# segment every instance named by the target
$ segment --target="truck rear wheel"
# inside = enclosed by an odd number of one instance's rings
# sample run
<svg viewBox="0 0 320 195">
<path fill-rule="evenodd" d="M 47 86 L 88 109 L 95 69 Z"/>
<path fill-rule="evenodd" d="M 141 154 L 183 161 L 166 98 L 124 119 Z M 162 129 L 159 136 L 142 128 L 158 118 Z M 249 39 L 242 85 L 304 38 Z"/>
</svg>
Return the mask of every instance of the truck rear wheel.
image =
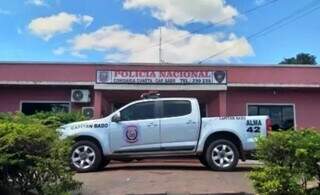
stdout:
<svg viewBox="0 0 320 195">
<path fill-rule="evenodd" d="M 76 171 L 79 172 L 87 172 L 94 171 L 98 170 L 101 166 L 102 156 L 102 154 L 98 146 L 94 143 L 90 141 L 86 141 L 82 140 L 84 141 L 79 141 L 74 144 L 71 151 L 71 155 L 70 157 L 71 163 L 71 168 Z"/>
<path fill-rule="evenodd" d="M 220 171 L 230 171 L 234 169 L 237 165 L 239 160 L 239 152 L 236 146 L 231 142 L 227 140 L 223 139 L 219 139 L 212 142 L 208 147 L 206 151 L 206 160 L 208 165 L 210 169 Z"/>
</svg>

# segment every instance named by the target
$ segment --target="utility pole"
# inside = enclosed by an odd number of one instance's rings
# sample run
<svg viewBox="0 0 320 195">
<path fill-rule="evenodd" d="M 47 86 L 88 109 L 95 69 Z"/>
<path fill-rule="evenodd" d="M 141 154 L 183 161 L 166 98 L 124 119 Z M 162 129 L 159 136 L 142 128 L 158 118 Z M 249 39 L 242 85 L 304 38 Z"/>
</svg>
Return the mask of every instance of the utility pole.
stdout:
<svg viewBox="0 0 320 195">
<path fill-rule="evenodd" d="M 163 62 L 162 57 L 162 30 L 160 26 L 159 31 L 159 64 L 161 64 Z"/>
</svg>

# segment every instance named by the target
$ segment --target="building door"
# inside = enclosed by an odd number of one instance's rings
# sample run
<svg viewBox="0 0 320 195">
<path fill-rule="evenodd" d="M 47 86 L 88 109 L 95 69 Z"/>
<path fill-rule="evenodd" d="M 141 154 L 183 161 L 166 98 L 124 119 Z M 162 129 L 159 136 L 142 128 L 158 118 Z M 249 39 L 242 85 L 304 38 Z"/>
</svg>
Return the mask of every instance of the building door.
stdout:
<svg viewBox="0 0 320 195">
<path fill-rule="evenodd" d="M 118 122 L 111 122 L 110 129 L 110 138 L 111 148 L 112 152 L 119 153 L 139 152 L 158 151 L 160 150 L 160 120 L 157 115 L 156 106 L 155 101 L 150 101 L 146 102 L 142 102 L 131 105 L 119 111 L 122 119 Z"/>
<path fill-rule="evenodd" d="M 295 124 L 294 117 L 294 106 L 292 105 L 265 105 L 261 105 L 252 104 L 248 105 L 248 115 L 267 115 L 271 118 L 272 122 L 272 129 L 276 131 L 279 130 L 286 130 L 293 129 Z"/>
</svg>

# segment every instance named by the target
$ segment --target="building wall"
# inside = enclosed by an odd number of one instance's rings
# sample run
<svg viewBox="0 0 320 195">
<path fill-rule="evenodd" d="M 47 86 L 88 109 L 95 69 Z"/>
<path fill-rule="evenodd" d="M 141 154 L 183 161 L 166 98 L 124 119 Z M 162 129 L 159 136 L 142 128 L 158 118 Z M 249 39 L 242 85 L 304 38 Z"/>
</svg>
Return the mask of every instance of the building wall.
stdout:
<svg viewBox="0 0 320 195">
<path fill-rule="evenodd" d="M 78 66 L 76 65 L 58 65 L 60 64 L 54 65 L 38 64 L 33 64 L 0 64 L 0 81 L 28 81 L 43 82 L 47 81 L 58 82 L 91 82 L 95 80 L 96 71 L 95 70 L 95 66 L 85 65 Z"/>
<path fill-rule="evenodd" d="M 235 115 L 246 115 L 247 103 L 256 103 L 291 104 L 295 105 L 296 126 L 300 128 L 307 127 L 320 127 L 320 121 L 318 117 L 320 116 L 320 104 L 318 103 L 320 98 L 320 90 L 316 89 L 275 89 L 241 88 L 229 88 L 226 94 L 226 115 L 230 116 Z M 21 101 L 63 101 L 70 102 L 71 89 L 75 87 L 64 87 L 40 86 L 36 87 L 32 86 L 8 86 L 6 87 L 0 87 L 0 112 L 9 112 L 20 111 L 20 105 Z M 218 116 L 220 115 L 217 92 L 194 92 L 164 92 L 162 97 L 196 97 L 201 101 L 208 104 L 207 107 L 209 116 Z M 116 100 L 121 100 L 125 102 L 135 100 L 141 93 L 138 91 L 132 91 L 128 92 L 124 91 L 105 91 L 102 95 L 102 115 L 110 114 L 111 108 L 110 104 Z M 94 102 L 93 100 L 91 104 L 72 104 L 72 111 L 79 111 L 82 106 L 93 106 Z M 93 90 L 91 95 L 94 95 Z"/>
<path fill-rule="evenodd" d="M 43 101 L 70 101 L 71 88 L 79 88 L 79 85 L 83 85 L 83 88 L 91 88 L 91 94 L 94 94 L 93 88 L 96 78 L 96 70 L 191 70 L 205 70 L 209 71 L 222 70 L 227 72 L 228 88 L 226 99 L 226 107 L 222 107 L 220 103 L 225 101 L 223 96 L 217 96 L 217 92 L 197 91 L 177 91 L 163 92 L 163 97 L 172 97 L 176 96 L 185 97 L 194 97 L 199 98 L 200 102 L 208 104 L 208 112 L 209 116 L 217 116 L 226 109 L 225 115 L 246 115 L 246 103 L 288 103 L 295 104 L 296 118 L 296 125 L 299 127 L 320 127 L 320 121 L 318 117 L 320 114 L 320 105 L 319 101 L 320 95 L 320 66 L 282 66 L 278 65 L 274 66 L 229 66 L 183 65 L 165 64 L 161 65 L 153 64 L 69 64 L 59 63 L 55 64 L 43 63 L 0 63 L 0 112 L 20 111 L 20 100 Z M 106 105 L 100 110 L 102 115 L 110 112 L 112 102 L 127 102 L 139 98 L 140 91 L 104 91 L 102 94 L 101 105 Z M 94 101 L 89 104 L 72 104 L 72 110 L 78 110 L 83 106 L 94 106 Z M 242 86 L 258 86 L 261 88 L 245 88 Z M 299 89 L 292 89 L 292 87 L 302 87 Z M 283 87 L 275 89 L 269 87 Z"/>
<path fill-rule="evenodd" d="M 20 107 L 21 101 L 50 101 L 55 102 L 57 101 L 70 102 L 71 88 L 69 87 L 61 87 L 43 86 L 39 87 L 25 86 L 8 86 L 6 87 L 0 87 L 0 112 L 11 112 L 20 111 Z M 82 105 L 83 106 L 91 106 L 91 104 L 71 104 L 71 108 L 75 111 L 80 109 Z"/>
<path fill-rule="evenodd" d="M 0 82 L 20 81 L 51 82 L 83 82 L 94 83 L 96 78 L 96 71 L 99 70 L 192 70 L 202 70 L 213 71 L 218 70 L 227 71 L 227 76 L 228 84 L 249 84 L 270 85 L 274 84 L 293 85 L 314 85 L 315 88 L 320 86 L 320 66 L 297 66 L 283 66 L 279 65 L 267 66 L 256 66 L 252 65 L 248 66 L 230 65 L 225 66 L 219 65 L 215 66 L 201 65 L 186 65 L 164 64 L 159 66 L 158 64 L 120 64 L 76 64 L 56 63 L 58 64 L 48 63 L 0 63 Z"/>
<path fill-rule="evenodd" d="M 295 104 L 296 126 L 299 128 L 316 127 L 320 128 L 320 122 L 319 118 L 320 114 L 320 106 L 319 102 L 320 96 L 320 90 L 312 89 L 314 90 L 308 89 L 247 89 L 229 89 L 227 95 L 227 115 L 246 115 L 247 103 L 272 103 L 276 104 L 280 103 L 287 104 Z"/>
</svg>

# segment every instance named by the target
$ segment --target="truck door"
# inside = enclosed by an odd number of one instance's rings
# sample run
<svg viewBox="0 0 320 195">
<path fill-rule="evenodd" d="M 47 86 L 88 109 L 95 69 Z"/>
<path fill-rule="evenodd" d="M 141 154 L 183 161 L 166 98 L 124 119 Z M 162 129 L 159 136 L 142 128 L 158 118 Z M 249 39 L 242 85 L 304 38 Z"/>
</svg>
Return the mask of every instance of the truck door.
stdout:
<svg viewBox="0 0 320 195">
<path fill-rule="evenodd" d="M 200 126 L 199 121 L 200 114 L 198 110 L 193 110 L 191 100 L 165 100 L 161 102 L 160 110 L 161 116 L 160 122 L 161 130 L 161 149 L 170 151 L 179 150 L 194 150 L 196 146 Z"/>
<path fill-rule="evenodd" d="M 155 101 L 148 101 L 134 104 L 127 107 L 120 111 L 120 116 L 121 120 L 118 122 L 111 122 L 110 135 L 110 145 L 112 152 L 117 153 L 141 152 L 156 151 L 160 151 L 160 120 L 157 115 L 156 105 Z"/>
</svg>

